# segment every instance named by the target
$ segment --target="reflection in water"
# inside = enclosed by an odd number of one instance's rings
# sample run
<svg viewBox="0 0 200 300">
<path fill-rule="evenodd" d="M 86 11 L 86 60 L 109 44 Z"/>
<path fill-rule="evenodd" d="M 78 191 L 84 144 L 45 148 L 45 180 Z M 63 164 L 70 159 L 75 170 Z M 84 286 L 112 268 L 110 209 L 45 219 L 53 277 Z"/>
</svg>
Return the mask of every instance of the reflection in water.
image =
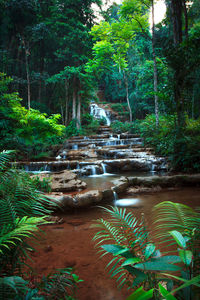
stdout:
<svg viewBox="0 0 200 300">
<path fill-rule="evenodd" d="M 138 202 L 139 204 L 141 200 L 137 198 L 124 198 L 126 199 L 121 199 L 114 201 L 114 205 L 116 206 L 125 207 L 130 207 L 138 204 Z"/>
</svg>

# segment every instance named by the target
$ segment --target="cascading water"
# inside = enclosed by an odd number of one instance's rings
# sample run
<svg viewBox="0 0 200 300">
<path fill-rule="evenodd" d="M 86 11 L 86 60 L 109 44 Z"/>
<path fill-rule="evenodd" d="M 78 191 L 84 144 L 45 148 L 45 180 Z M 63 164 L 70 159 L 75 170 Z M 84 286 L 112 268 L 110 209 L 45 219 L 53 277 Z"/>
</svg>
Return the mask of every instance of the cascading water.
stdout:
<svg viewBox="0 0 200 300">
<path fill-rule="evenodd" d="M 92 176 L 93 176 L 97 175 L 95 166 L 91 165 L 91 170 Z"/>
<path fill-rule="evenodd" d="M 103 163 L 101 163 L 102 168 L 103 172 L 103 174 L 104 174 L 108 173 L 106 171 L 106 165 Z"/>
<path fill-rule="evenodd" d="M 115 203 L 118 199 L 118 196 L 116 192 L 115 190 L 114 192 L 114 188 L 113 190 L 112 188 L 114 201 Z"/>
<path fill-rule="evenodd" d="M 91 114 L 94 118 L 98 119 L 105 118 L 107 126 L 110 126 L 111 122 L 109 118 L 106 113 L 106 110 L 100 107 L 95 103 L 94 103 L 90 105 L 90 116 Z"/>
<path fill-rule="evenodd" d="M 72 150 L 78 150 L 78 146 L 79 145 L 75 144 L 72 146 Z"/>
</svg>

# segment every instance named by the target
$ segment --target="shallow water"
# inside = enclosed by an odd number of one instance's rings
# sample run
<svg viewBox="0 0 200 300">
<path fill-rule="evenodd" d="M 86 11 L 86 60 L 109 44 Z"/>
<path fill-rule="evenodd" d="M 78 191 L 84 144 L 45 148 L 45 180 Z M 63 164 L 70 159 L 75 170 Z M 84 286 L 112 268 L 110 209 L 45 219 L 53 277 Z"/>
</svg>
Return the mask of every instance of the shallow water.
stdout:
<svg viewBox="0 0 200 300">
<path fill-rule="evenodd" d="M 102 190 L 114 186 L 113 181 L 123 176 L 126 177 L 135 177 L 133 176 L 140 177 L 152 176 L 155 175 L 161 174 L 163 173 L 153 172 L 122 172 L 119 174 L 108 173 L 92 175 L 85 177 L 85 176 L 80 179 L 87 183 L 87 189 L 92 190 L 97 190 L 95 189 Z"/>
<path fill-rule="evenodd" d="M 75 271 L 84 281 L 80 286 L 77 297 L 80 300 L 124 300 L 131 293 L 124 290 L 118 291 L 116 287 L 117 285 L 114 279 L 110 279 L 105 267 L 110 258 L 106 257 L 100 260 L 96 250 L 92 241 L 93 236 L 96 231 L 91 225 L 95 219 L 103 217 L 106 218 L 105 212 L 96 206 L 82 210 L 78 210 L 60 214 L 58 215 L 64 219 L 64 223 L 59 225 L 52 225 L 43 227 L 46 234 L 45 239 L 41 240 L 41 245 L 34 248 L 38 248 L 38 252 L 33 253 L 33 266 L 39 274 L 46 274 L 56 268 L 62 268 L 73 265 L 75 267 Z M 200 188 L 183 188 L 178 190 L 168 190 L 160 192 L 148 194 L 135 194 L 129 197 L 123 196 L 121 201 L 127 201 L 131 198 L 132 204 L 126 209 L 133 212 L 135 216 L 140 217 L 143 212 L 150 230 L 152 225 L 151 213 L 152 207 L 156 204 L 162 201 L 172 201 L 182 203 L 193 207 L 200 206 Z M 111 203 L 105 205 L 113 204 L 113 200 Z M 132 201 L 137 199 L 137 201 Z"/>
</svg>

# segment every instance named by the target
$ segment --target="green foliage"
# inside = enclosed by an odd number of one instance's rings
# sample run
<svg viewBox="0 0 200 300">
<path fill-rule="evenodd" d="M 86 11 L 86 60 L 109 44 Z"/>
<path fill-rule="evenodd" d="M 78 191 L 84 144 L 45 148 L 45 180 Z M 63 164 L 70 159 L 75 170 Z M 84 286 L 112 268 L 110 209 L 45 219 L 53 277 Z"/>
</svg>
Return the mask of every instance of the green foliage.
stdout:
<svg viewBox="0 0 200 300">
<path fill-rule="evenodd" d="M 162 202 L 154 207 L 154 218 L 156 225 L 156 235 L 153 234 L 152 239 L 158 241 L 157 244 L 164 248 L 163 253 L 156 249 L 156 245 L 152 243 L 150 234 L 145 226 L 144 219 L 138 221 L 131 212 L 126 212 L 126 209 L 119 209 L 116 207 L 103 209 L 109 214 L 110 218 L 106 220 L 102 219 L 97 220 L 94 226 L 99 230 L 93 238 L 96 243 L 96 247 L 100 249 L 102 256 L 110 253 L 114 256 L 107 265 L 110 269 L 111 277 L 115 277 L 120 286 L 127 284 L 130 289 L 142 285 L 145 289 L 141 287 L 136 290 L 128 299 L 154 299 L 171 299 L 177 299 L 173 296 L 175 292 L 178 299 L 195 299 L 199 293 L 199 284 L 200 280 L 199 271 L 199 253 L 200 229 L 199 213 L 184 205 L 170 202 Z M 177 245 L 177 247 L 172 251 L 166 247 L 166 242 L 168 246 Z M 115 244 L 109 244 L 111 240 Z M 177 287 L 173 290 L 173 284 Z M 171 227 L 175 230 L 170 231 Z M 176 271 L 175 275 L 171 274 Z M 163 285 L 167 286 L 166 290 Z"/>
<path fill-rule="evenodd" d="M 44 192 L 50 193 L 51 191 L 51 178 L 49 177 L 40 178 L 39 176 L 35 176 L 31 178 L 31 179 L 33 183 L 33 184 L 37 190 Z"/>
<path fill-rule="evenodd" d="M 6 92 L 8 88 L 8 83 L 12 80 L 3 74 L 0 74 L 0 108 L 1 114 L 0 112 L 1 119 L 0 124 L 1 150 L 13 148 L 18 150 L 22 153 L 29 153 L 29 155 L 36 155 L 41 152 L 44 152 L 45 147 L 49 146 L 50 142 L 53 136 L 59 137 L 63 137 L 65 127 L 58 123 L 60 115 L 56 114 L 49 117 L 45 114 L 33 109 L 28 110 L 20 104 L 21 100 L 16 93 L 7 94 Z"/>
<path fill-rule="evenodd" d="M 176 123 L 176 116 L 172 115 L 160 116 L 160 124 L 158 129 L 156 129 L 155 122 L 155 115 L 150 115 L 145 118 L 145 121 L 141 121 L 139 127 L 138 127 L 142 137 L 144 137 L 144 142 L 148 145 L 153 147 L 157 153 L 168 157 L 170 163 L 172 168 L 179 171 L 193 171 L 198 172 L 200 169 L 199 156 L 200 158 L 200 120 L 186 119 L 186 127 L 182 129 L 177 128 Z"/>
<path fill-rule="evenodd" d="M 44 216 L 49 214 L 55 206 L 44 196 L 39 193 L 36 189 L 28 174 L 19 171 L 10 167 L 9 161 L 11 160 L 13 153 L 11 150 L 6 152 L 0 153 L 0 200 L 1 204 L 0 215 L 0 223 L 1 227 L 0 234 L 0 250 L 1 254 L 0 261 L 0 275 L 13 275 L 14 272 L 20 274 L 24 260 L 27 256 L 27 252 L 31 249 L 25 240 L 29 237 L 34 237 L 38 230 L 38 225 L 47 223 L 44 218 Z"/>
<path fill-rule="evenodd" d="M 137 120 L 132 123 L 126 122 L 115 121 L 111 123 L 111 127 L 114 133 L 138 133 L 139 131 L 138 127 L 139 121 L 138 122 Z"/>
<path fill-rule="evenodd" d="M 38 299 L 37 297 L 42 300 L 49 299 L 64 299 L 71 300 L 75 299 L 75 296 L 78 283 L 82 282 L 82 280 L 75 274 L 74 273 L 72 268 L 68 268 L 64 269 L 60 269 L 55 271 L 57 272 L 49 273 L 47 276 L 43 276 L 41 280 L 37 280 L 39 279 L 34 277 L 33 275 L 30 282 L 29 281 L 29 286 L 31 286 L 28 291 L 26 295 L 26 299 Z"/>
</svg>

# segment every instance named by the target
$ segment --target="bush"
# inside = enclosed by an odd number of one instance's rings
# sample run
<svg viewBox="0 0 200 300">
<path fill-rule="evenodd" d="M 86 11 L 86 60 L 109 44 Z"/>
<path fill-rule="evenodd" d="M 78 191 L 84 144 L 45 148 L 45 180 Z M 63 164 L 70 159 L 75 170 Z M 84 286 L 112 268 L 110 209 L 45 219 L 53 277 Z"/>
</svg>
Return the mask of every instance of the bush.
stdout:
<svg viewBox="0 0 200 300">
<path fill-rule="evenodd" d="M 44 192 L 50 193 L 51 191 L 51 178 L 49 177 L 45 177 L 41 179 L 39 176 L 35 176 L 31 178 L 33 184 L 37 190 Z"/>
<path fill-rule="evenodd" d="M 174 170 L 188 172 L 192 171 L 199 172 L 200 170 L 200 121 L 198 120 L 186 119 L 186 127 L 180 130 L 176 125 L 176 118 L 174 115 L 160 116 L 159 128 L 157 130 L 155 123 L 155 115 L 148 115 L 144 120 L 140 122 L 139 130 L 141 135 L 144 139 L 144 143 L 154 148 L 157 154 L 167 156 L 171 165 Z"/>
<path fill-rule="evenodd" d="M 133 133 L 138 133 L 139 131 L 139 121 L 137 120 L 131 123 L 127 122 L 125 122 L 115 121 L 111 123 L 111 127 L 114 133 L 126 133 L 124 132 Z"/>
<path fill-rule="evenodd" d="M 1 146 L 0 150 L 7 149 L 15 149 L 20 150 L 20 154 L 25 154 L 34 155 L 39 154 L 42 150 L 44 153 L 44 145 L 49 143 L 53 136 L 62 137 L 64 136 L 64 131 L 65 127 L 59 124 L 60 114 L 55 114 L 48 117 L 46 113 L 41 113 L 37 110 L 33 109 L 28 110 L 20 104 L 21 100 L 17 93 L 7 93 L 8 88 L 8 84 L 13 80 L 1 73 L 0 76 L 0 130 Z"/>
</svg>

